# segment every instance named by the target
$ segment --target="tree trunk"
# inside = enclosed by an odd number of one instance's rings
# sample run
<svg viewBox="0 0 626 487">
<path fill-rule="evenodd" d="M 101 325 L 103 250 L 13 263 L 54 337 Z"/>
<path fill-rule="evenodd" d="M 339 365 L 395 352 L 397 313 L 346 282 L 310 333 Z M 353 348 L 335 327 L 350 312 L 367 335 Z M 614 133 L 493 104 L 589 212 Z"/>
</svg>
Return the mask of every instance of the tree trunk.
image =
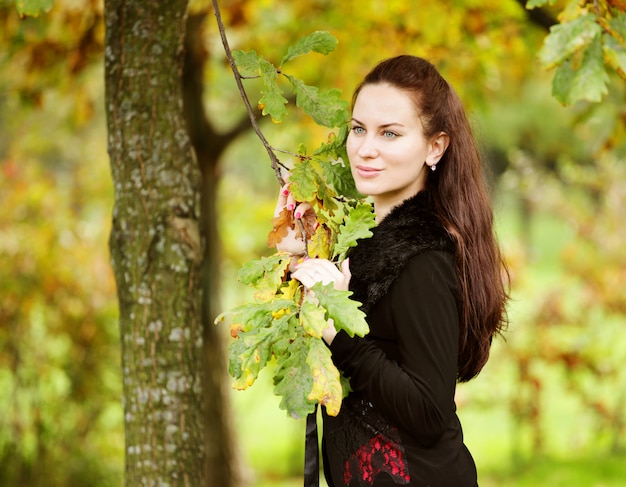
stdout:
<svg viewBox="0 0 626 487">
<path fill-rule="evenodd" d="M 181 80 L 187 1 L 177 0 L 138 2 L 107 0 L 105 4 L 106 41 L 105 53 L 106 103 L 109 152 L 115 191 L 115 204 L 110 245 L 119 298 L 122 353 L 127 486 L 206 486 L 202 376 L 201 270 L 203 251 L 200 218 L 200 175 L 185 127 L 182 110 Z"/>
</svg>

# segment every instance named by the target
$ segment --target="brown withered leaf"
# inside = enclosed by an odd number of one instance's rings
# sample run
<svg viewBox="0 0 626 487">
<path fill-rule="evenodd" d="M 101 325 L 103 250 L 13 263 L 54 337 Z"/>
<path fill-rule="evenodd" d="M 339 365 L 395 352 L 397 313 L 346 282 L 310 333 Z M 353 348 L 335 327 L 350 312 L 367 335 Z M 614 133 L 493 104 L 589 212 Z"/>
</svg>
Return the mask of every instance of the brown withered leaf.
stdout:
<svg viewBox="0 0 626 487">
<path fill-rule="evenodd" d="M 306 212 L 301 219 L 307 239 L 310 240 L 315 233 L 316 229 L 318 225 L 316 216 L 314 211 L 312 210 Z"/>
<path fill-rule="evenodd" d="M 306 235 L 307 240 L 310 240 L 315 233 L 318 226 L 317 216 L 312 206 L 307 204 L 304 214 L 300 219 L 301 223 L 302 223 L 301 228 L 303 228 Z M 317 206 L 320 207 L 322 206 L 322 201 L 317 198 Z"/>
<path fill-rule="evenodd" d="M 280 214 L 276 217 L 274 217 L 272 222 L 273 226 L 272 230 L 269 233 L 267 243 L 269 247 L 274 248 L 288 233 L 288 228 L 294 228 L 294 223 L 293 212 L 283 208 Z"/>
</svg>

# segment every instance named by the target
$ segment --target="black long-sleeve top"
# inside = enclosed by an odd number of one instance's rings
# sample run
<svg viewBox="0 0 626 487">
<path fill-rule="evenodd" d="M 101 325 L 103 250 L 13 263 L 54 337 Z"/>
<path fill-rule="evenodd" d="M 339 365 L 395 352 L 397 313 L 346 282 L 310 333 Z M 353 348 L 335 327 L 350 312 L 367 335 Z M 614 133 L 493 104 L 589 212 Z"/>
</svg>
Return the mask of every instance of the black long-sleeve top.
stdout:
<svg viewBox="0 0 626 487">
<path fill-rule="evenodd" d="M 454 398 L 456 384 L 459 334 L 459 292 L 454 260 L 454 245 L 431 211 L 428 194 L 422 192 L 393 209 L 374 230 L 374 237 L 360 242 L 350 256 L 351 289 L 366 311 L 370 332 L 365 338 L 351 337 L 340 331 L 330 346 L 335 364 L 349 379 L 353 390 L 344 401 L 338 417 L 324 416 L 323 456 L 327 481 L 332 487 L 402 485 L 444 487 L 473 487 L 477 485 L 476 469 L 472 457 L 464 444 L 461 426 L 457 416 Z"/>
</svg>

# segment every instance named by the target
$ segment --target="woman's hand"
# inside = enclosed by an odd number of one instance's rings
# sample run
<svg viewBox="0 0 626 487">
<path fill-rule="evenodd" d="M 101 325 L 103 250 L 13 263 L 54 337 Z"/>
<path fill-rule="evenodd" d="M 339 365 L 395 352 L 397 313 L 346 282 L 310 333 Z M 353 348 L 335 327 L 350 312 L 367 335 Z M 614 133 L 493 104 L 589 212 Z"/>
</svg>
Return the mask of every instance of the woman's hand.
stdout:
<svg viewBox="0 0 626 487">
<path fill-rule="evenodd" d="M 349 263 L 347 259 L 342 263 L 340 271 L 331 261 L 325 259 L 306 259 L 306 245 L 305 241 L 307 231 L 299 231 L 300 229 L 294 228 L 293 222 L 299 220 L 302 224 L 302 230 L 304 230 L 307 223 L 314 223 L 315 213 L 309 202 L 297 203 L 289 189 L 289 182 L 281 188 L 274 212 L 274 231 L 277 232 L 272 238 L 278 251 L 287 252 L 293 256 L 290 266 L 291 277 L 298 280 L 309 290 L 318 282 L 325 284 L 332 283 L 337 290 L 348 290 L 351 274 L 349 268 Z M 322 332 L 322 337 L 329 346 L 337 333 L 332 319 L 330 319 L 327 326 Z M 298 258 L 305 256 L 305 260 L 299 263 Z M 280 232 L 276 231 L 280 226 Z"/>
<path fill-rule="evenodd" d="M 314 211 L 308 202 L 297 203 L 289 189 L 289 182 L 281 188 L 277 201 L 274 213 L 275 223 L 286 212 L 290 212 L 289 221 L 300 220 L 305 216 L 314 216 Z M 276 244 L 277 251 L 286 252 L 296 257 L 302 256 L 306 255 L 306 250 L 305 237 L 302 232 L 290 225 L 286 228 L 286 233 Z"/>
<path fill-rule="evenodd" d="M 343 262 L 340 271 L 331 261 L 324 259 L 307 259 L 297 265 L 291 276 L 301 282 L 305 287 L 309 289 L 318 282 L 325 284 L 333 283 L 335 288 L 339 290 L 348 290 L 351 276 L 348 258 Z M 329 326 L 322 331 L 322 337 L 327 344 L 330 345 L 337 333 L 332 318 L 329 322 Z"/>
<path fill-rule="evenodd" d="M 312 259 L 306 259 L 297 265 L 295 271 L 291 274 L 293 278 L 298 279 L 305 287 L 310 288 L 318 282 L 322 282 L 324 284 L 333 283 L 336 290 L 348 290 L 351 274 L 349 268 L 349 261 L 347 258 L 341 265 L 340 271 L 335 264 L 326 259 L 320 259 L 314 258 Z"/>
</svg>

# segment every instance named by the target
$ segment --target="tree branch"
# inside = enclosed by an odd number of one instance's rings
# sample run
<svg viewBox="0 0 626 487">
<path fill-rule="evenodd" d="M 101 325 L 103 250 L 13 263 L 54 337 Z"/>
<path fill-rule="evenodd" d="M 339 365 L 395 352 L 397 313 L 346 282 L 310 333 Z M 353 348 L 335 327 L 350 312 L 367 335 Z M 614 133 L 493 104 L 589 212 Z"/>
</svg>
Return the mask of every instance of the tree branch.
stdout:
<svg viewBox="0 0 626 487">
<path fill-rule="evenodd" d="M 217 0 L 212 0 L 213 7 L 219 30 L 223 46 L 241 96 L 247 111 L 252 126 L 255 132 L 263 144 L 268 154 L 277 179 L 282 187 L 285 183 L 281 173 L 281 168 L 283 165 L 276 156 L 271 146 L 259 128 L 254 111 L 251 105 L 242 83 L 242 77 L 236 65 L 226 36 L 225 29 L 221 16 L 221 14 Z"/>
<path fill-rule="evenodd" d="M 526 7 L 527 0 L 516 0 L 524 10 L 531 21 L 531 22 L 547 31 L 549 31 L 552 26 L 558 24 L 558 20 L 552 15 L 544 9 L 540 8 L 528 9 Z"/>
</svg>

